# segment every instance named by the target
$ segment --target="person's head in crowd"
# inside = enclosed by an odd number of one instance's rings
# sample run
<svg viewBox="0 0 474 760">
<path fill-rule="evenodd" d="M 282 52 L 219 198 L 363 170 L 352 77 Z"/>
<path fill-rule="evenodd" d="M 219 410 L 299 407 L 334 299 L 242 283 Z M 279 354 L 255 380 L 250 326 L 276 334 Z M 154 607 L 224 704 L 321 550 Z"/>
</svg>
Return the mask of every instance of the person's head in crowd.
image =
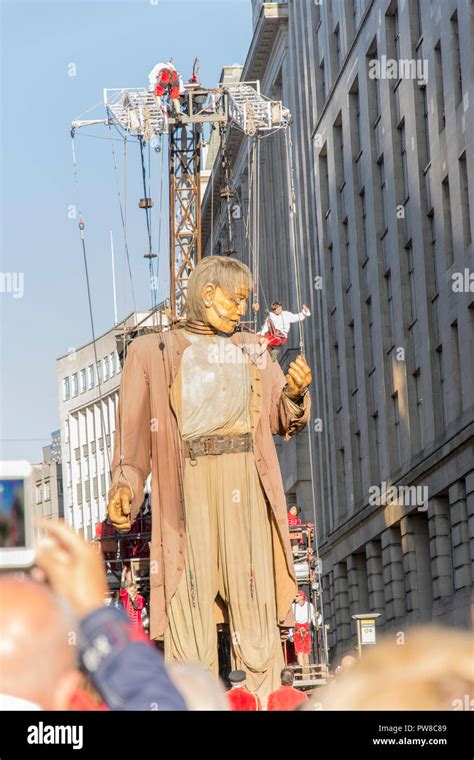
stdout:
<svg viewBox="0 0 474 760">
<path fill-rule="evenodd" d="M 315 710 L 385 710 L 389 711 L 406 710 L 449 710 L 464 709 L 465 695 L 474 695 L 474 665 L 472 635 L 466 631 L 435 626 L 422 626 L 406 630 L 403 643 L 397 643 L 395 635 L 380 638 L 376 645 L 364 648 L 362 659 L 316 693 L 304 709 Z"/>
<path fill-rule="evenodd" d="M 228 679 L 232 688 L 236 688 L 245 687 L 246 683 L 246 672 L 242 670 L 234 670 L 229 673 Z"/>
<path fill-rule="evenodd" d="M 281 672 L 280 677 L 282 686 L 292 686 L 294 682 L 294 671 L 290 668 L 284 668 Z"/>
<path fill-rule="evenodd" d="M 347 654 L 349 655 L 344 655 L 341 660 L 340 665 L 341 670 L 344 671 L 349 669 L 354 665 L 356 664 L 357 660 L 353 655 Z"/>
<path fill-rule="evenodd" d="M 273 301 L 271 305 L 271 309 L 275 314 L 279 315 L 282 313 L 283 309 L 281 302 L 277 301 Z"/>
<path fill-rule="evenodd" d="M 198 663 L 180 663 L 168 665 L 168 672 L 171 680 L 184 699 L 189 711 L 229 711 L 229 706 L 222 683 L 215 678 Z"/>
<path fill-rule="evenodd" d="M 297 593 L 295 598 L 295 602 L 300 605 L 304 604 L 307 598 L 305 592 L 300 589 L 299 589 Z"/>
<path fill-rule="evenodd" d="M 0 709 L 34 709 L 33 705 L 45 710 L 64 710 L 68 708 L 71 697 L 80 682 L 81 676 L 76 667 L 74 639 L 76 621 L 71 611 L 57 599 L 47 586 L 21 576 L 8 574 L 0 578 L 0 597 L 2 601 L 0 617 Z"/>
</svg>

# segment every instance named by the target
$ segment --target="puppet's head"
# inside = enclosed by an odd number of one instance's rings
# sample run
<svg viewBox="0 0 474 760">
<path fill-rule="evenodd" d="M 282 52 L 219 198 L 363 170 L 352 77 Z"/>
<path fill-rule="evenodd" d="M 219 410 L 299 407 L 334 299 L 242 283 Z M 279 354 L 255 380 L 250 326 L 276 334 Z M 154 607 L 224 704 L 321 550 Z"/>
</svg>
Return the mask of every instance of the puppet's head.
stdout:
<svg viewBox="0 0 474 760">
<path fill-rule="evenodd" d="M 247 311 L 248 298 L 252 288 L 252 279 L 250 271 L 246 265 L 237 260 L 221 256 L 210 256 L 205 258 L 196 266 L 189 279 L 186 307 L 188 320 L 202 322 L 211 326 L 214 330 L 228 334 L 232 334 Z"/>
</svg>

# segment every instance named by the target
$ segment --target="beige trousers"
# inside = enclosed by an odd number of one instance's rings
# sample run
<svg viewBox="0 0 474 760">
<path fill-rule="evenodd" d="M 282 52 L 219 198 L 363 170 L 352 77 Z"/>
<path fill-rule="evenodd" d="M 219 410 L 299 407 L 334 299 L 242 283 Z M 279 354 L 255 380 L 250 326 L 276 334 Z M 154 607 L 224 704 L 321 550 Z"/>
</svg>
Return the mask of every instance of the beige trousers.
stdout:
<svg viewBox="0 0 474 760">
<path fill-rule="evenodd" d="M 232 668 L 246 670 L 248 689 L 257 692 L 264 706 L 269 693 L 280 686 L 280 672 L 284 665 L 279 629 L 277 622 L 271 527 L 268 509 L 256 470 L 253 452 L 198 457 L 194 466 L 186 458 L 184 476 L 186 539 L 183 575 L 168 608 L 169 625 L 165 634 L 165 657 L 168 662 L 199 661 L 205 668 L 218 675 L 218 664 L 215 604 L 218 594 L 227 606 L 230 627 Z"/>
</svg>

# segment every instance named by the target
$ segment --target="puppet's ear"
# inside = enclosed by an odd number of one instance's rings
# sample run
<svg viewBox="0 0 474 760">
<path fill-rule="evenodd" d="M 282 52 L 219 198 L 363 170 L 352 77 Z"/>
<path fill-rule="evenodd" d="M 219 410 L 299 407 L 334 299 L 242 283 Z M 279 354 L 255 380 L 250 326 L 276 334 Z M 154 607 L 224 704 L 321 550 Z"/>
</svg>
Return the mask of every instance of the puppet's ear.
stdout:
<svg viewBox="0 0 474 760">
<path fill-rule="evenodd" d="M 205 307 L 208 308 L 213 305 L 216 289 L 215 285 L 211 283 L 207 283 L 203 288 L 202 293 L 202 297 Z"/>
</svg>

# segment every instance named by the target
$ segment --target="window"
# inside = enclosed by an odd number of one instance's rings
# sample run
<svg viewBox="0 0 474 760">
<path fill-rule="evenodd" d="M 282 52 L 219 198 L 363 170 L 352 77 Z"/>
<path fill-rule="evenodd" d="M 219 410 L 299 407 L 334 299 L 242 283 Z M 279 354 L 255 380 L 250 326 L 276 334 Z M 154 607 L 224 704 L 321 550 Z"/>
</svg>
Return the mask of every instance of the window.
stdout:
<svg viewBox="0 0 474 760">
<path fill-rule="evenodd" d="M 424 448 L 424 430 L 423 407 L 421 376 L 420 370 L 418 369 L 414 374 L 415 388 L 416 404 L 417 424 L 419 440 L 419 449 Z"/>
<path fill-rule="evenodd" d="M 73 397 L 77 396 L 79 392 L 78 381 L 78 373 L 74 373 L 72 377 L 73 383 Z"/>
<path fill-rule="evenodd" d="M 115 375 L 116 371 L 116 359 L 115 352 L 110 353 L 110 374 L 112 378 Z"/>
<path fill-rule="evenodd" d="M 455 391 L 452 396 L 452 401 L 451 405 L 452 415 L 455 419 L 462 411 L 462 393 L 461 382 L 460 359 L 460 350 L 457 319 L 451 323 L 451 355 L 450 372 L 451 384 Z"/>
<path fill-rule="evenodd" d="M 375 127 L 380 116 L 380 81 L 377 70 L 373 69 L 374 63 L 377 59 L 378 55 L 376 39 L 375 37 L 366 54 L 367 75 L 369 102 L 369 112 L 370 122 L 373 127 Z"/>
<path fill-rule="evenodd" d="M 94 365 L 89 365 L 88 372 L 89 370 L 89 389 L 93 388 L 95 383 L 94 370 Z"/>
<path fill-rule="evenodd" d="M 65 424 L 65 443 L 68 443 L 70 434 L 69 421 L 70 420 L 66 419 Z"/>
<path fill-rule="evenodd" d="M 403 121 L 399 128 L 400 152 L 401 156 L 402 174 L 403 185 L 402 200 L 404 205 L 409 198 L 409 189 L 408 166 L 407 150 L 405 126 L 404 121 Z"/>
<path fill-rule="evenodd" d="M 324 58 L 323 58 L 320 64 L 320 77 L 321 87 L 323 98 L 323 102 L 325 102 L 327 98 L 327 87 L 325 67 L 325 63 Z"/>
<path fill-rule="evenodd" d="M 380 188 L 381 218 L 381 226 L 379 231 L 380 237 L 384 234 L 388 227 L 387 223 L 386 202 L 386 182 L 385 171 L 384 158 L 383 153 L 378 162 L 379 184 Z"/>
<path fill-rule="evenodd" d="M 459 36 L 457 10 L 451 18 L 451 47 L 454 84 L 455 102 L 456 106 L 462 101 L 462 89 L 463 88 L 459 42 Z"/>
<path fill-rule="evenodd" d="M 45 501 L 50 500 L 51 496 L 50 481 L 46 481 L 44 484 L 44 499 Z"/>
<path fill-rule="evenodd" d="M 340 31 L 339 25 L 338 23 L 334 31 L 334 39 L 335 55 L 336 61 L 337 71 L 339 71 L 341 66 L 342 60 L 341 46 Z"/>
<path fill-rule="evenodd" d="M 102 362 L 99 360 L 97 363 L 97 384 L 100 385 L 102 384 Z"/>
<path fill-rule="evenodd" d="M 410 296 L 410 323 L 414 321 L 417 317 L 416 302 L 416 293 L 415 274 L 413 250 L 412 246 L 410 245 L 407 250 L 407 265 L 409 286 Z"/>
<path fill-rule="evenodd" d="M 453 263 L 453 238 L 451 212 L 450 190 L 449 179 L 447 175 L 442 183 L 442 196 L 444 225 L 444 244 L 447 266 L 448 269 Z"/>
<path fill-rule="evenodd" d="M 353 150 L 354 156 L 357 156 L 360 151 L 361 147 L 360 113 L 359 85 L 357 76 L 351 87 L 349 94 L 349 107 L 351 131 Z"/>
<path fill-rule="evenodd" d="M 63 379 L 63 400 L 66 400 L 65 401 L 70 399 L 70 379 L 71 378 L 67 377 Z"/>
<path fill-rule="evenodd" d="M 437 354 L 437 363 L 436 372 L 437 376 L 436 378 L 438 386 L 438 397 L 439 404 L 434 407 L 441 411 L 441 427 L 443 430 L 446 426 L 446 417 L 445 394 L 445 387 L 444 385 L 445 381 L 444 368 L 443 349 L 441 344 L 436 348 Z"/>
<path fill-rule="evenodd" d="M 471 242 L 470 209 L 469 202 L 469 194 L 468 177 L 466 161 L 466 153 L 465 150 L 459 159 L 460 192 L 461 198 L 461 210 L 463 230 L 464 240 L 464 245 L 467 249 Z"/>
<path fill-rule="evenodd" d="M 86 370 L 85 368 L 81 370 L 80 375 L 80 387 L 81 393 L 85 392 L 86 390 Z"/>
<path fill-rule="evenodd" d="M 391 276 L 391 272 L 389 271 L 385 274 L 386 286 L 386 293 L 388 308 L 389 326 L 389 346 L 393 348 L 393 339 L 394 317 L 393 298 Z"/>
<path fill-rule="evenodd" d="M 36 503 L 39 504 L 42 502 L 43 497 L 42 493 L 43 494 L 42 484 L 36 486 Z"/>
<path fill-rule="evenodd" d="M 445 128 L 445 116 L 444 93 L 442 61 L 442 52 L 440 39 L 435 46 L 435 67 L 436 89 L 438 108 L 438 129 L 440 133 Z"/>
<path fill-rule="evenodd" d="M 103 359 L 104 371 L 104 382 L 108 380 L 109 380 L 110 375 L 109 366 L 109 359 L 108 355 Z"/>
<path fill-rule="evenodd" d="M 392 394 L 393 414 L 394 423 L 395 429 L 396 447 L 397 465 L 400 465 L 402 460 L 401 432 L 400 417 L 399 409 L 398 390 Z"/>
</svg>

